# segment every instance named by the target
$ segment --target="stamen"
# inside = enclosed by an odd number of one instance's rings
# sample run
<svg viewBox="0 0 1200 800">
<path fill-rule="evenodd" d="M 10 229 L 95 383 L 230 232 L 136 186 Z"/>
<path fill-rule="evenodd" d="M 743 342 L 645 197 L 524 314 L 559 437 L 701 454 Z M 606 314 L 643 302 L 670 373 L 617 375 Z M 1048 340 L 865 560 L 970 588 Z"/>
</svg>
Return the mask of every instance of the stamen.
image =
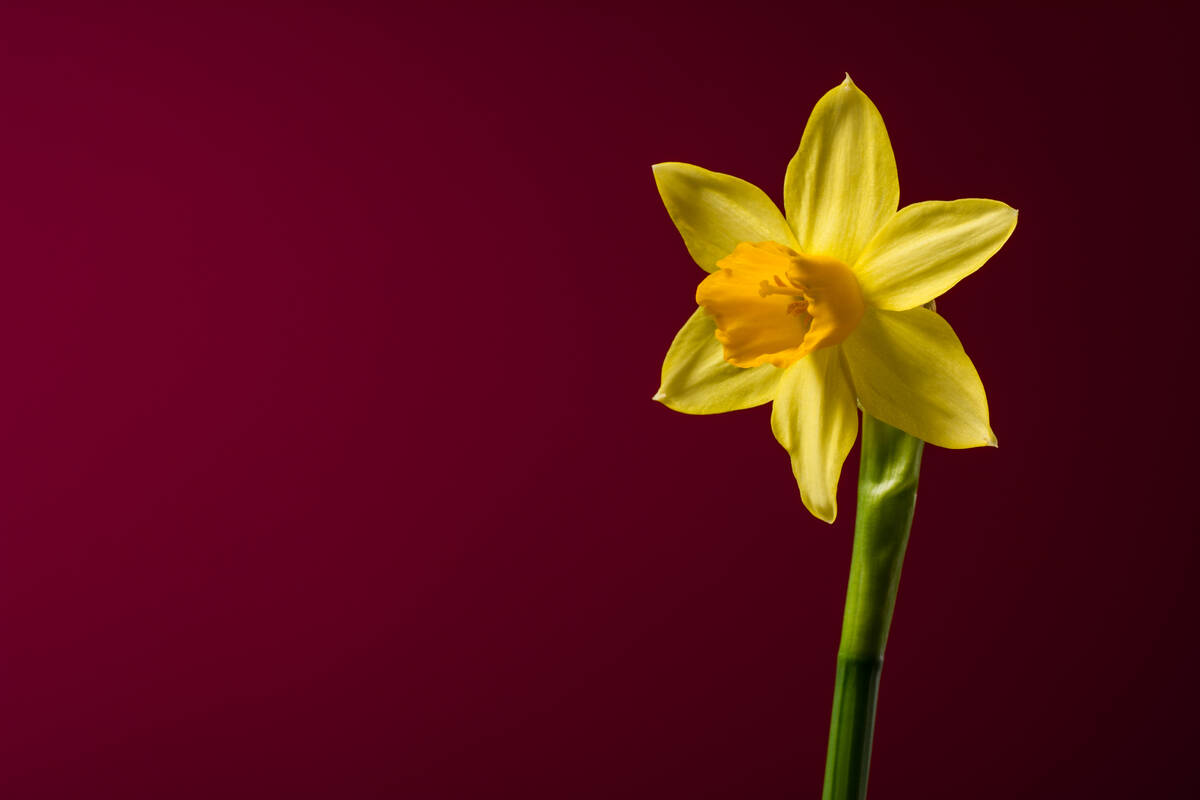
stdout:
<svg viewBox="0 0 1200 800">
<path fill-rule="evenodd" d="M 759 293 L 761 297 L 766 297 L 770 295 L 777 294 L 799 298 L 803 297 L 805 289 L 790 282 L 786 283 L 777 275 L 773 275 L 773 281 L 777 285 L 773 286 L 766 280 L 760 281 L 759 287 Z"/>
<path fill-rule="evenodd" d="M 806 315 L 808 304 L 806 301 L 798 301 L 789 304 L 786 310 L 789 315 L 798 316 Z"/>
</svg>

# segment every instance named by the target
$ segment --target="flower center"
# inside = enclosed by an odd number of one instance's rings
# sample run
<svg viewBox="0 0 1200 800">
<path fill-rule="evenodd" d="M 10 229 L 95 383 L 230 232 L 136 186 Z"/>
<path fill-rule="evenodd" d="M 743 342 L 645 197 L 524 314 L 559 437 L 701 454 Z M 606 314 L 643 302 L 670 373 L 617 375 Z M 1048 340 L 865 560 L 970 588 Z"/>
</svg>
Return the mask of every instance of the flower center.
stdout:
<svg viewBox="0 0 1200 800">
<path fill-rule="evenodd" d="M 865 308 L 857 281 L 851 269 L 836 259 L 799 253 L 773 242 L 749 243 L 740 243 L 731 254 L 717 263 L 719 269 L 704 279 L 697 290 L 697 301 L 717 322 L 716 338 L 722 343 L 726 360 L 739 367 L 752 367 L 767 363 L 784 368 L 818 348 L 833 346 L 845 340 L 862 319 Z"/>
</svg>

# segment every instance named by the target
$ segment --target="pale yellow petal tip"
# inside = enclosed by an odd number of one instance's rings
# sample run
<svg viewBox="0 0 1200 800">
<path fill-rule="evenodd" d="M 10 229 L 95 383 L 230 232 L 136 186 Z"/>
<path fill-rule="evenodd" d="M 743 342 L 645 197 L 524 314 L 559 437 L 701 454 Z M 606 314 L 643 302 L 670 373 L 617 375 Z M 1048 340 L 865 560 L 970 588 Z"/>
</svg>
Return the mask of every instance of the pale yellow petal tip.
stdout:
<svg viewBox="0 0 1200 800">
<path fill-rule="evenodd" d="M 846 71 L 844 79 L 841 85 L 843 86 L 854 87 L 855 85 L 850 76 Z"/>
<path fill-rule="evenodd" d="M 818 508 L 811 505 L 805 497 L 801 495 L 802 502 L 806 509 L 817 519 L 828 524 L 833 524 L 836 518 L 837 511 L 836 506 L 829 508 Z"/>
<path fill-rule="evenodd" d="M 989 200 L 986 202 L 992 203 L 1006 210 L 1009 216 L 1014 220 L 1014 225 L 1019 213 L 1017 209 L 1002 201 L 994 200 Z"/>
<path fill-rule="evenodd" d="M 667 161 L 669 162 L 662 162 L 651 165 L 652 172 L 657 176 L 660 172 L 678 170 L 682 168 L 700 169 L 694 165 L 682 162 Z"/>
<path fill-rule="evenodd" d="M 651 399 L 661 403 L 665 403 L 667 396 L 663 391 L 659 390 Z"/>
<path fill-rule="evenodd" d="M 989 439 L 987 445 L 994 448 L 998 448 L 998 441 L 996 436 L 994 432 L 989 429 Z"/>
</svg>

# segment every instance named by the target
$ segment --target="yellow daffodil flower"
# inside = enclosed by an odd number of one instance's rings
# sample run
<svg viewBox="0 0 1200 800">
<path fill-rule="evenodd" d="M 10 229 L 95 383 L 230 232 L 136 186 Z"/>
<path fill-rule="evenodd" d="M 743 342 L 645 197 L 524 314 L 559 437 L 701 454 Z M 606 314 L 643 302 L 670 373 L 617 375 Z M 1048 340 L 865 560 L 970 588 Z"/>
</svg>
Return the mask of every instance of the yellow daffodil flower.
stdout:
<svg viewBox="0 0 1200 800">
<path fill-rule="evenodd" d="M 836 515 L 836 488 L 843 463 L 858 434 L 857 408 L 928 443 L 954 449 L 995 444 L 982 382 L 949 324 L 926 305 L 986 262 L 1004 244 L 1016 225 L 1017 211 L 1003 203 L 985 199 L 921 202 L 898 209 L 899 190 L 895 160 L 883 120 L 872 101 L 847 78 L 815 106 L 784 179 L 785 216 L 760 188 L 737 178 L 681 163 L 657 164 L 653 172 L 661 197 L 691 256 L 709 274 L 696 290 L 697 309 L 676 336 L 663 363 L 661 388 L 654 399 L 687 414 L 720 413 L 774 402 L 771 421 L 775 437 L 788 450 L 803 503 L 817 517 L 831 523 Z"/>
</svg>

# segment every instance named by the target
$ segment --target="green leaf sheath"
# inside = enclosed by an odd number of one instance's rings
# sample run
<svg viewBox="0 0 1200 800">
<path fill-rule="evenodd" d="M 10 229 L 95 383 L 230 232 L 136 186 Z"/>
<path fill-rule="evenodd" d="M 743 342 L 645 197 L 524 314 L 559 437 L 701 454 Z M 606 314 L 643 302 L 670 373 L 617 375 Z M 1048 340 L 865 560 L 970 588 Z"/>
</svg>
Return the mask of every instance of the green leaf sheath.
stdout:
<svg viewBox="0 0 1200 800">
<path fill-rule="evenodd" d="M 867 414 L 863 414 L 862 446 L 854 540 L 839 656 L 854 658 L 882 658 L 892 617 L 903 561 L 913 517 L 923 442 Z"/>
<path fill-rule="evenodd" d="M 913 515 L 923 442 L 864 413 L 857 514 L 841 641 L 839 649 L 823 800 L 861 800 L 865 798 L 880 672 Z"/>
</svg>

